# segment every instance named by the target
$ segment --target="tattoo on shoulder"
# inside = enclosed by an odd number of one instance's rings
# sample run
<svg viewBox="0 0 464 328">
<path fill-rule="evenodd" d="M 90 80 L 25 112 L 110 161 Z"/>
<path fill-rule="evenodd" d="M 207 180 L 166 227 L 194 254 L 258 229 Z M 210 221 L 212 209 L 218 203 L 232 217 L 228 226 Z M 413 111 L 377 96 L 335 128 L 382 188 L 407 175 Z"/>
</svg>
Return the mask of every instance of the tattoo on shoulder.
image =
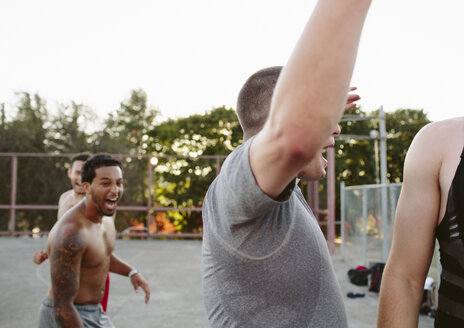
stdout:
<svg viewBox="0 0 464 328">
<path fill-rule="evenodd" d="M 83 251 L 85 243 L 81 236 L 77 231 L 73 231 L 63 236 L 56 236 L 56 240 L 53 247 L 52 252 L 52 259 L 67 259 L 65 258 L 71 259 L 78 255 L 79 253 Z"/>
</svg>

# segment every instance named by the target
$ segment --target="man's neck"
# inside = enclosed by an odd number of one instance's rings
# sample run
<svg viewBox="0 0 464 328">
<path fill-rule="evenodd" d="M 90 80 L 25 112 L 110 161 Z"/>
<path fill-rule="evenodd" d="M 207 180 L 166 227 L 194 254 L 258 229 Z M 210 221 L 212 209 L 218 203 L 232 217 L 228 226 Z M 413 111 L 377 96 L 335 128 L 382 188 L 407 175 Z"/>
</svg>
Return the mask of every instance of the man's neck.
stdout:
<svg viewBox="0 0 464 328">
<path fill-rule="evenodd" d="M 101 224 L 103 220 L 103 213 L 101 213 L 92 202 L 92 201 L 85 197 L 85 200 L 82 202 L 84 207 L 85 216 L 86 218 L 94 223 L 98 223 Z"/>
</svg>

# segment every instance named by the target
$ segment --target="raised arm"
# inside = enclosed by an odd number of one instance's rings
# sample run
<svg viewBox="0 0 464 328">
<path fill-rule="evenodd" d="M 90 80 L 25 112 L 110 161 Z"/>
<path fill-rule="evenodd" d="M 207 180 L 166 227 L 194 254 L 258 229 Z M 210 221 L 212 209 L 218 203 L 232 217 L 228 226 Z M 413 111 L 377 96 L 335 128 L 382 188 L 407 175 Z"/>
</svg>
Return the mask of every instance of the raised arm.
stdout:
<svg viewBox="0 0 464 328">
<path fill-rule="evenodd" d="M 343 112 L 346 102 L 346 98 L 356 57 L 362 27 L 371 1 L 367 0 L 320 0 L 304 30 L 302 35 L 280 77 L 275 90 L 270 114 L 265 126 L 252 143 L 250 154 L 251 166 L 258 184 L 264 192 L 273 197 L 277 196 L 305 165 L 319 154 L 334 130 Z"/>
<path fill-rule="evenodd" d="M 379 301 L 378 318 L 378 327 L 417 327 L 420 304 L 424 287 L 424 283 L 430 264 L 433 253 L 435 238 L 434 234 L 437 223 L 440 207 L 440 198 L 439 177 L 441 162 L 440 140 L 434 132 L 434 126 L 427 126 L 416 136 L 407 154 L 404 167 L 404 180 L 396 214 L 392 249 L 383 274 Z"/>
<path fill-rule="evenodd" d="M 113 273 L 119 274 L 124 276 L 128 276 L 135 269 L 132 267 L 113 253 L 110 258 L 110 266 L 109 271 Z M 150 289 L 148 283 L 142 275 L 138 272 L 130 276 L 130 281 L 133 286 L 136 293 L 138 293 L 138 288 L 141 287 L 145 294 L 145 303 L 148 303 L 150 296 Z"/>
<path fill-rule="evenodd" d="M 55 241 L 51 246 L 49 251 L 50 255 L 50 261 L 52 285 L 53 292 L 55 317 L 62 327 L 83 327 L 83 324 L 73 302 L 79 290 L 79 281 L 82 256 L 85 251 L 86 246 L 84 241 L 76 230 L 72 229 L 55 234 Z"/>
</svg>

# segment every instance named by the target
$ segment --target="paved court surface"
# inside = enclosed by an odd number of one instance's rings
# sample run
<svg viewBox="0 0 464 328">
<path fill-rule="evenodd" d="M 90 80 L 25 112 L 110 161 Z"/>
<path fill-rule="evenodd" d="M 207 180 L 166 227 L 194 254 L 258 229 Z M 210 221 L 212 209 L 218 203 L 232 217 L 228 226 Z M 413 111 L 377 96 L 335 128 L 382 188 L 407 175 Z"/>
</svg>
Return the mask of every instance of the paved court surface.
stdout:
<svg viewBox="0 0 464 328">
<path fill-rule="evenodd" d="M 193 328 L 208 327 L 201 292 L 201 241 L 185 240 L 117 240 L 115 253 L 140 271 L 150 283 L 152 295 L 148 306 L 143 301 L 143 293 L 135 294 L 127 278 L 112 273 L 108 309 L 108 313 L 116 327 L 128 327 Z M 19 238 L 0 238 L 0 328 L 31 328 L 37 326 L 37 312 L 41 301 L 47 293 L 49 276 L 48 262 L 38 266 L 32 262 L 32 255 L 35 250 L 42 249 L 45 245 L 45 238 L 34 239 L 26 237 Z M 346 274 L 349 268 L 336 254 L 333 261 L 344 295 L 349 291 L 366 292 L 366 297 L 355 299 L 345 298 L 350 326 L 356 328 L 376 327 L 377 294 L 368 292 L 365 288 L 352 285 L 349 281 Z M 433 327 L 433 320 L 421 315 L 419 327 L 424 328 Z"/>
</svg>

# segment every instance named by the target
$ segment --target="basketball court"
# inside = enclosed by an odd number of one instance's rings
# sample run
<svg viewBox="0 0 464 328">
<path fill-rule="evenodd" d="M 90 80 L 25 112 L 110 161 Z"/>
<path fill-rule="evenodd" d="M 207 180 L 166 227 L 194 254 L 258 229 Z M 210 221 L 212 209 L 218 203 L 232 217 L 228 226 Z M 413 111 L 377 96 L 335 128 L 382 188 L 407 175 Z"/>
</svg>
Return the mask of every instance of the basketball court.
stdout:
<svg viewBox="0 0 464 328">
<path fill-rule="evenodd" d="M 117 240 L 115 253 L 140 271 L 149 282 L 151 290 L 151 298 L 148 304 L 143 303 L 143 291 L 135 294 L 128 279 L 112 273 L 108 308 L 108 313 L 116 327 L 204 328 L 209 327 L 203 304 L 201 286 L 201 240 Z M 32 261 L 33 252 L 45 247 L 46 238 L 19 237 L 21 238 L 0 238 L 0 326 L 4 328 L 37 328 L 37 315 L 40 304 L 48 291 L 49 271 L 48 261 L 37 267 Z M 368 292 L 366 287 L 359 287 L 350 283 L 347 277 L 347 271 L 351 268 L 342 261 L 340 254 L 334 254 L 333 261 L 344 295 L 350 291 L 366 293 L 366 297 L 351 299 L 345 296 L 345 301 L 350 327 L 359 328 L 376 328 L 376 321 L 378 294 Z M 419 327 L 424 328 L 433 327 L 433 319 L 421 315 Z"/>
</svg>

